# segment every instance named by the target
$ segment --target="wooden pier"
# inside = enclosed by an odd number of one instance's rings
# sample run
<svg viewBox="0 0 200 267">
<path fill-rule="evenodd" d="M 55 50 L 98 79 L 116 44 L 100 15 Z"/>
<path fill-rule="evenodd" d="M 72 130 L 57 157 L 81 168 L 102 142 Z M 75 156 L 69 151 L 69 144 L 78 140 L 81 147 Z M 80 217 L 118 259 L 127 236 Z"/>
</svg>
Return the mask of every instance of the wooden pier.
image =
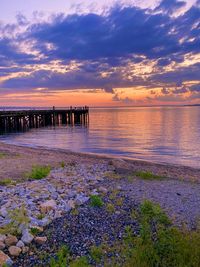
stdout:
<svg viewBox="0 0 200 267">
<path fill-rule="evenodd" d="M 7 110 L 0 111 L 0 131 L 5 132 L 25 130 L 29 128 L 36 128 L 53 125 L 70 124 L 72 125 L 77 124 L 87 124 L 89 121 L 89 109 L 86 105 L 85 107 L 72 107 L 64 109 L 58 108 L 53 107 L 52 109 L 45 109 L 23 110 L 11 110 L 5 111 Z"/>
</svg>

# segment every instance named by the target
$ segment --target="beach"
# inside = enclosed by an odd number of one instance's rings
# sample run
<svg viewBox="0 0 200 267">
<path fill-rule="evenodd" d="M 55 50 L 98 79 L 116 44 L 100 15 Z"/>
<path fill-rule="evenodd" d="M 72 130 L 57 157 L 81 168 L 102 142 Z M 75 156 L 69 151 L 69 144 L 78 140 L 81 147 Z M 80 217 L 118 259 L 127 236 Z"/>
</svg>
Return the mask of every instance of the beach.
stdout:
<svg viewBox="0 0 200 267">
<path fill-rule="evenodd" d="M 28 218 L 26 225 L 22 223 L 17 226 L 21 230 L 12 246 L 18 247 L 17 252 L 12 252 L 7 244 L 8 233 L 0 235 L 4 253 L 14 262 L 14 266 L 48 266 L 49 259 L 62 244 L 66 243 L 70 246 L 73 257 L 88 255 L 90 247 L 101 243 L 105 234 L 110 242 L 122 236 L 126 226 L 132 225 L 135 232 L 139 232 L 138 223 L 134 219 L 131 223 L 129 212 L 134 207 L 136 211 L 144 201 L 148 200 L 160 205 L 175 225 L 179 228 L 185 227 L 190 230 L 196 229 L 200 213 L 200 169 L 175 165 L 154 163 L 140 160 L 133 160 L 92 154 L 76 153 L 59 149 L 34 148 L 11 145 L 1 143 L 0 152 L 1 159 L 0 164 L 0 226 L 10 222 L 10 211 L 18 210 L 19 214 L 23 208 Z M 94 209 L 89 205 L 91 196 L 101 196 L 105 204 L 100 214 L 98 208 Z M 49 168 L 45 178 L 30 177 L 31 171 L 40 166 Z M 46 259 L 41 259 L 41 253 L 45 250 L 47 254 Z M 78 210 L 77 214 L 73 214 L 73 210 Z M 40 229 L 35 233 L 32 229 Z M 24 244 L 19 247 L 20 242 Z"/>
</svg>

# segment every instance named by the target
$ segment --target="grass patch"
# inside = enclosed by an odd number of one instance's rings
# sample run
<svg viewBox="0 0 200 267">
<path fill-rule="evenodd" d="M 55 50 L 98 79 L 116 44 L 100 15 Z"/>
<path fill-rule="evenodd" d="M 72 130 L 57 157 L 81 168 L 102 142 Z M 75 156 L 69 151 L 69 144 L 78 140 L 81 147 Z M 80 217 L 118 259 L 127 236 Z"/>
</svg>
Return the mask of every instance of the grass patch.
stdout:
<svg viewBox="0 0 200 267">
<path fill-rule="evenodd" d="M 90 255 L 92 258 L 96 263 L 100 263 L 102 259 L 104 253 L 103 252 L 102 246 L 92 246 L 90 251 Z"/>
<path fill-rule="evenodd" d="M 60 165 L 63 169 L 66 165 L 64 161 L 63 160 L 60 164 Z"/>
<path fill-rule="evenodd" d="M 100 196 L 94 195 L 93 194 L 90 198 L 90 202 L 91 206 L 96 207 L 102 207 L 104 205 L 103 201 Z"/>
<path fill-rule="evenodd" d="M 105 173 L 105 177 L 109 179 L 121 179 L 122 178 L 121 175 L 120 175 L 113 171 L 111 171 L 113 172 L 109 171 Z"/>
<path fill-rule="evenodd" d="M 111 203 L 107 203 L 106 205 L 106 209 L 108 213 L 113 214 L 115 211 L 115 206 Z"/>
<path fill-rule="evenodd" d="M 0 152 L 0 159 L 7 157 L 7 154 L 3 152 Z"/>
<path fill-rule="evenodd" d="M 32 167 L 32 168 L 31 172 L 26 174 L 26 176 L 28 179 L 39 180 L 44 178 L 48 176 L 51 170 L 51 167 L 49 166 L 36 166 Z"/>
<path fill-rule="evenodd" d="M 152 172 L 146 171 L 139 171 L 135 173 L 136 176 L 145 180 L 159 180 L 163 179 L 163 177 L 158 175 L 153 174 Z"/>
<path fill-rule="evenodd" d="M 67 246 L 63 245 L 59 250 L 57 253 L 55 258 L 51 258 L 50 261 L 50 267 L 67 267 L 65 266 L 74 267 L 89 267 L 89 266 L 88 262 L 87 257 L 82 257 L 75 259 L 76 260 L 71 259 L 69 248 Z"/>
<path fill-rule="evenodd" d="M 12 179 L 6 178 L 1 180 L 0 181 L 0 186 L 14 185 L 16 184 Z"/>
<path fill-rule="evenodd" d="M 106 250 L 99 251 L 96 247 L 93 254 L 91 251 L 91 257 L 94 253 L 94 259 L 97 254 L 97 261 L 103 263 L 102 266 L 121 266 L 130 267 L 134 266 L 139 267 L 200 267 L 200 230 L 194 231 L 182 230 L 172 225 L 168 217 L 159 206 L 149 201 L 144 201 L 136 215 L 134 213 L 132 217 L 137 217 L 140 224 L 140 232 L 137 237 L 133 232 L 131 226 L 127 226 L 122 241 L 117 241 L 112 245 L 101 244 L 107 246 Z"/>
<path fill-rule="evenodd" d="M 43 220 L 41 219 L 45 218 L 45 215 L 41 213 L 37 215 L 37 219 L 39 220 Z"/>
<path fill-rule="evenodd" d="M 29 217 L 28 217 L 26 208 L 23 205 L 21 208 L 13 209 L 15 210 L 10 210 L 8 213 L 8 215 L 10 219 L 10 223 L 9 223 L 4 226 L 0 228 L 0 234 L 12 234 L 17 235 L 21 234 L 20 229 L 20 225 L 24 225 L 27 226 L 29 222 Z"/>
<path fill-rule="evenodd" d="M 64 246 L 59 250 L 55 258 L 51 260 L 50 267 L 62 267 L 66 266 L 73 267 L 90 267 L 88 259 L 93 262 L 92 266 L 109 266 L 140 267 L 200 267 L 200 231 L 198 230 L 194 231 L 182 230 L 176 227 L 172 226 L 171 222 L 160 206 L 149 201 L 144 201 L 138 210 L 133 210 L 129 213 L 134 220 L 136 217 L 140 225 L 140 233 L 136 236 L 133 231 L 132 226 L 126 226 L 122 240 L 115 241 L 112 245 L 106 240 L 99 246 L 91 246 L 89 257 L 81 257 L 74 260 L 70 254 L 69 249 Z"/>
<path fill-rule="evenodd" d="M 37 236 L 40 232 L 40 230 L 38 228 L 34 227 L 33 226 L 30 230 L 30 231 L 33 236 Z"/>
</svg>

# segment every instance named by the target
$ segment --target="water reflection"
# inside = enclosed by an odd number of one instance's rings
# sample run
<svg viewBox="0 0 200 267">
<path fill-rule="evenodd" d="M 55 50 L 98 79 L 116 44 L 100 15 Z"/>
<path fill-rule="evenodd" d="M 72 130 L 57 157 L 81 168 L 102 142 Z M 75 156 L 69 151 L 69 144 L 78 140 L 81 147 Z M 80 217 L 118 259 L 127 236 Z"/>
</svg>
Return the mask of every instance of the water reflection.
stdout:
<svg viewBox="0 0 200 267">
<path fill-rule="evenodd" d="M 151 108 L 136 108 L 90 109 L 90 123 L 88 127 L 82 126 L 70 126 L 48 127 L 40 129 L 35 129 L 25 133 L 12 134 L 1 137 L 5 142 L 27 145 L 69 149 L 75 151 L 98 153 L 111 154 L 134 158 L 145 159 L 153 161 L 174 163 L 192 166 L 199 167 L 200 155 L 200 107 L 155 107 Z"/>
</svg>

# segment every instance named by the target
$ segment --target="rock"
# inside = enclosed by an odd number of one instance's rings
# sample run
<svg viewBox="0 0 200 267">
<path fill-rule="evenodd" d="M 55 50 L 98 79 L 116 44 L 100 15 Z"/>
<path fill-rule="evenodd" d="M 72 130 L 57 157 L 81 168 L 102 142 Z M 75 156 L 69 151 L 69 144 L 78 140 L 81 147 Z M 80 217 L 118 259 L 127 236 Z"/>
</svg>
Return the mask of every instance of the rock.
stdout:
<svg viewBox="0 0 200 267">
<path fill-rule="evenodd" d="M 6 235 L 4 235 L 0 234 L 0 241 L 4 242 L 6 238 Z"/>
<path fill-rule="evenodd" d="M 35 237 L 31 234 L 30 234 L 28 229 L 26 229 L 22 232 L 22 236 L 21 241 L 25 244 L 30 244 L 34 238 Z"/>
<path fill-rule="evenodd" d="M 41 245 L 45 243 L 47 241 L 47 237 L 41 237 L 37 236 L 39 237 L 35 237 L 35 239 L 34 239 L 36 243 Z"/>
<path fill-rule="evenodd" d="M 0 209 L 0 215 L 4 217 L 6 217 L 8 214 L 7 209 L 3 207 L 3 208 Z"/>
<path fill-rule="evenodd" d="M 98 190 L 98 191 L 106 194 L 108 192 L 107 188 L 100 186 Z"/>
<path fill-rule="evenodd" d="M 0 250 L 2 250 L 6 247 L 5 246 L 4 242 L 0 241 Z"/>
<path fill-rule="evenodd" d="M 69 208 L 73 208 L 71 209 L 75 208 L 75 201 L 71 200 L 69 200 L 67 204 L 71 207 Z"/>
<path fill-rule="evenodd" d="M 56 211 L 53 219 L 60 218 L 62 217 L 62 212 L 60 211 Z"/>
<path fill-rule="evenodd" d="M 44 227 L 50 224 L 51 222 L 52 221 L 48 218 L 47 217 L 43 218 L 43 219 L 39 221 L 39 226 Z"/>
<path fill-rule="evenodd" d="M 1 267 L 4 266 L 12 266 L 13 262 L 8 255 L 7 256 L 4 252 L 0 251 L 0 265 Z"/>
<path fill-rule="evenodd" d="M 9 249 L 8 249 L 11 256 L 15 256 L 15 257 L 19 256 L 22 251 L 21 248 L 20 248 L 16 246 L 10 246 Z"/>
<path fill-rule="evenodd" d="M 114 159 L 110 162 L 112 162 L 112 165 L 117 172 L 117 173 L 122 174 L 126 174 L 124 173 L 130 172 L 130 164 L 124 160 L 122 159 Z"/>
<path fill-rule="evenodd" d="M 25 246 L 23 242 L 21 240 L 17 242 L 19 243 L 16 244 L 17 247 L 21 248 Z"/>
<path fill-rule="evenodd" d="M 29 247 L 26 246 L 22 248 L 22 252 L 23 254 L 28 252 L 29 251 Z"/>
<path fill-rule="evenodd" d="M 5 240 L 5 242 L 6 246 L 11 247 L 9 246 L 16 245 L 18 241 L 19 240 L 15 237 L 17 236 L 9 235 L 8 235 Z"/>
<path fill-rule="evenodd" d="M 56 201 L 52 199 L 50 200 L 49 200 L 45 202 L 40 205 L 40 209 L 42 213 L 47 213 L 52 210 L 56 210 L 57 206 L 56 202 L 54 202 Z"/>
<path fill-rule="evenodd" d="M 89 200 L 89 197 L 86 196 L 82 194 L 79 194 L 77 195 L 75 200 L 78 205 L 82 205 L 83 204 Z"/>
</svg>

